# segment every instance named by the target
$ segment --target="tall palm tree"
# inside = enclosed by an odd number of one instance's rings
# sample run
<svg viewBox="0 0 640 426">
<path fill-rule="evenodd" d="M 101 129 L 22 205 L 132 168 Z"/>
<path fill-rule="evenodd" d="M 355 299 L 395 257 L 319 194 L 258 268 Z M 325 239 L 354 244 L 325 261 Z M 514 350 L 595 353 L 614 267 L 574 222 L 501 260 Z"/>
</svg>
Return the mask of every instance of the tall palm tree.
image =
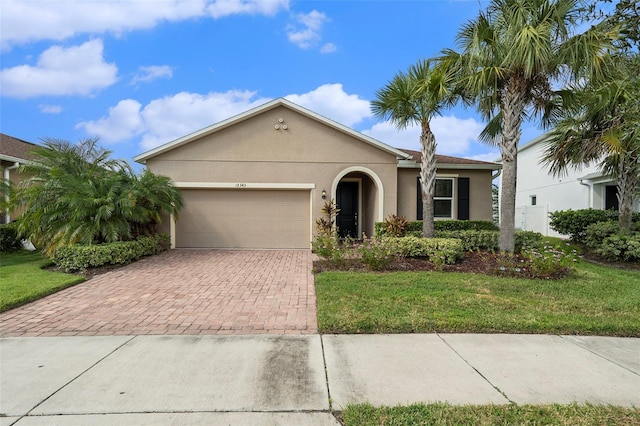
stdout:
<svg viewBox="0 0 640 426">
<path fill-rule="evenodd" d="M 430 126 L 430 121 L 436 116 L 441 114 L 442 109 L 453 104 L 455 100 L 454 86 L 455 76 L 454 68 L 447 62 L 436 63 L 424 60 L 411 66 L 406 73 L 400 72 L 384 87 L 376 92 L 376 99 L 371 102 L 371 109 L 375 116 L 384 120 L 389 120 L 400 129 L 405 129 L 412 125 L 420 125 L 421 167 L 420 174 L 423 209 L 423 236 L 428 237 L 434 237 L 434 196 L 436 176 L 436 140 Z"/>
<path fill-rule="evenodd" d="M 479 111 L 489 123 L 485 136 L 489 134 L 500 148 L 503 166 L 500 210 L 500 250 L 510 252 L 514 251 L 515 223 L 515 201 L 518 147 L 522 133 L 521 129 L 523 120 L 535 116 L 542 117 L 547 108 L 552 91 L 552 84 L 585 76 L 598 74 L 607 56 L 615 31 L 605 32 L 602 27 L 595 26 L 581 34 L 573 35 L 580 9 L 580 0 L 492 0 L 485 12 L 463 26 L 457 37 L 461 53 L 445 49 L 443 58 L 460 58 L 462 70 L 459 78 L 460 88 L 466 96 L 473 99 Z"/>
<path fill-rule="evenodd" d="M 555 127 L 547 136 L 548 143 L 543 154 L 542 161 L 547 164 L 555 175 L 560 175 L 569 169 L 598 162 L 603 173 L 617 178 L 619 206 L 619 224 L 622 229 L 631 230 L 633 203 L 640 190 L 640 55 L 636 53 L 628 56 L 618 56 L 610 66 L 602 79 L 594 79 L 582 84 L 563 94 L 561 113 L 555 120 Z"/>
</svg>

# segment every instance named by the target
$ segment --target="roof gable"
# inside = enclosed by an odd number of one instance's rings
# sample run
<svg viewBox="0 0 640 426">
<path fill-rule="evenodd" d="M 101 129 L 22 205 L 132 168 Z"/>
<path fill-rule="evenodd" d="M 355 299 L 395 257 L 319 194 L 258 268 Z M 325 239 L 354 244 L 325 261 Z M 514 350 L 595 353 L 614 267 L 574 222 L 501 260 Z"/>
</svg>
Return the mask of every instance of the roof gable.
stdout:
<svg viewBox="0 0 640 426">
<path fill-rule="evenodd" d="M 7 161 L 18 162 L 24 162 L 33 159 L 34 155 L 30 152 L 39 145 L 28 142 L 2 133 L 0 133 L 0 159 Z"/>
<path fill-rule="evenodd" d="M 134 157 L 135 161 L 144 164 L 147 160 L 159 155 L 226 128 L 240 123 L 265 112 L 281 106 L 292 110 L 336 130 L 351 136 L 356 139 L 395 156 L 399 159 L 409 159 L 410 155 L 403 151 L 399 150 L 341 124 L 291 102 L 283 98 L 279 98 L 235 116 L 212 125 L 165 144 Z"/>
</svg>

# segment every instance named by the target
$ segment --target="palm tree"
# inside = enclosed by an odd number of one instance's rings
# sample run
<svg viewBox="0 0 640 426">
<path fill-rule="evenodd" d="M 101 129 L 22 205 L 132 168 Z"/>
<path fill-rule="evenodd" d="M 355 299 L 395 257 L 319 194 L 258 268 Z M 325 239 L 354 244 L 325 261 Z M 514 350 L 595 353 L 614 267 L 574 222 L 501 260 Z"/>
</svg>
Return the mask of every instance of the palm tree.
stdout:
<svg viewBox="0 0 640 426">
<path fill-rule="evenodd" d="M 555 175 L 560 175 L 569 169 L 598 162 L 603 173 L 617 178 L 619 206 L 619 224 L 621 229 L 631 230 L 633 202 L 640 188 L 640 55 L 636 53 L 628 56 L 618 56 L 602 79 L 594 79 L 575 87 L 570 91 L 563 93 L 561 113 L 555 120 L 555 127 L 547 136 L 548 143 L 541 161 L 547 164 Z"/>
<path fill-rule="evenodd" d="M 423 209 L 423 236 L 428 237 L 434 237 L 434 205 L 433 201 L 436 177 L 436 140 L 430 126 L 430 120 L 441 113 L 442 109 L 454 103 L 455 97 L 453 86 L 455 72 L 453 67 L 449 67 L 449 63 L 444 62 L 437 64 L 423 60 L 411 66 L 407 73 L 400 72 L 383 88 L 376 92 L 376 99 L 370 103 L 372 111 L 378 118 L 391 121 L 400 129 L 404 129 L 412 125 L 419 125 L 421 129 L 420 139 L 421 151 L 421 167 L 420 174 Z"/>
<path fill-rule="evenodd" d="M 479 111 L 489 123 L 486 132 L 500 148 L 503 165 L 500 210 L 500 250 L 510 252 L 514 251 L 515 223 L 515 200 L 518 146 L 520 142 L 522 122 L 526 118 L 544 116 L 552 90 L 552 83 L 598 74 L 607 54 L 615 31 L 603 32 L 604 26 L 596 26 L 579 35 L 572 35 L 579 12 L 580 0 L 492 0 L 486 11 L 463 26 L 457 37 L 461 53 L 445 49 L 443 58 L 459 58 L 462 71 L 458 81 L 465 96 L 474 100 Z"/>
<path fill-rule="evenodd" d="M 176 214 L 182 204 L 180 195 L 167 178 L 156 176 L 148 171 L 139 179 L 125 161 L 110 159 L 111 152 L 99 147 L 97 138 L 83 140 L 77 145 L 62 140 L 46 139 L 43 146 L 34 150 L 35 160 L 20 167 L 30 178 L 22 182 L 17 189 L 12 203 L 15 207 L 22 206 L 25 210 L 19 219 L 18 230 L 22 237 L 30 239 L 37 247 L 41 247 L 50 255 L 56 248 L 77 243 L 90 244 L 132 239 L 141 234 L 149 234 L 153 231 L 152 221 L 159 222 L 162 213 Z"/>
</svg>

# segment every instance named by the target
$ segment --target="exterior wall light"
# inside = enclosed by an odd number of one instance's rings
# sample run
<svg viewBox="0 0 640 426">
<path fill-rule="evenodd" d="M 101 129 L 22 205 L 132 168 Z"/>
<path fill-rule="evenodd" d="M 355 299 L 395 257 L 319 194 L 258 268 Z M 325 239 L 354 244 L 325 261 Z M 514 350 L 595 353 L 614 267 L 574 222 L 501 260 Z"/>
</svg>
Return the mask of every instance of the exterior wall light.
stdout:
<svg viewBox="0 0 640 426">
<path fill-rule="evenodd" d="M 326 191 L 324 188 L 322 191 L 322 196 L 321 196 L 324 201 L 326 198 Z"/>
</svg>

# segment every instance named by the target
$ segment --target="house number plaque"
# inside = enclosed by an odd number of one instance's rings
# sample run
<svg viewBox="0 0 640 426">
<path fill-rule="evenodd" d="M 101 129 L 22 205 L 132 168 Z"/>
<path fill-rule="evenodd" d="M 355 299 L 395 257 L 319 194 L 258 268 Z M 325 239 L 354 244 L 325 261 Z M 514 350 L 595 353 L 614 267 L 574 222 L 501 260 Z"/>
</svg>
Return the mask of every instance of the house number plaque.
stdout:
<svg viewBox="0 0 640 426">
<path fill-rule="evenodd" d="M 246 188 L 247 186 L 247 184 L 245 183 L 237 183 L 236 182 L 235 187 L 240 188 Z"/>
</svg>

